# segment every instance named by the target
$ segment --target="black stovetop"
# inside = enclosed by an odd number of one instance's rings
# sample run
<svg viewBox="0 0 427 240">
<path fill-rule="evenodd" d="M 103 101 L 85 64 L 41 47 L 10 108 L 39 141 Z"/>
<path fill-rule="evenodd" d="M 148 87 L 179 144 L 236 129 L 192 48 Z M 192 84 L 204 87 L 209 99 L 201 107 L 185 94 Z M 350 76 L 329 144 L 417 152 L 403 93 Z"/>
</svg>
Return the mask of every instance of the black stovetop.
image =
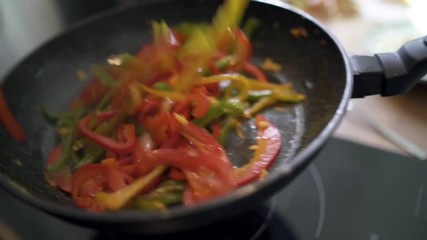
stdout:
<svg viewBox="0 0 427 240">
<path fill-rule="evenodd" d="M 222 223 L 197 230 L 172 236 L 145 237 L 140 239 L 233 239 L 245 239 L 280 240 L 284 239 L 301 240 L 321 239 L 336 240 L 358 240 L 362 239 L 375 240 L 427 239 L 427 163 L 387 152 L 336 139 L 332 139 L 320 154 L 302 174 L 265 204 L 226 223 Z M 90 240 L 107 239 L 122 239 L 130 236 L 121 236 L 73 225 L 57 219 L 24 204 L 0 190 L 0 239 L 59 239 L 63 240 L 70 239 Z"/>
</svg>

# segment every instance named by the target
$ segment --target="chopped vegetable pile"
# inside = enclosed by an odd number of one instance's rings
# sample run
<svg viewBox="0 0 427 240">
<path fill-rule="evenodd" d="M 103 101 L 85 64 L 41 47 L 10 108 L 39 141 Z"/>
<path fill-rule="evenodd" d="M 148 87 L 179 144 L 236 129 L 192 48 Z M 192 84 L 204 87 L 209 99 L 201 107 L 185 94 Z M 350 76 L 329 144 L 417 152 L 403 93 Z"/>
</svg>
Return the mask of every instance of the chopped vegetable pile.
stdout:
<svg viewBox="0 0 427 240">
<path fill-rule="evenodd" d="M 252 48 L 249 38 L 260 23 L 257 19 L 250 19 L 240 26 L 248 0 L 227 0 L 218 10 L 211 23 L 184 23 L 171 27 L 164 21 L 152 22 L 153 39 L 136 53 L 127 53 L 111 56 L 104 65 L 92 67 L 94 78 L 71 104 L 69 111 L 60 114 L 52 113 L 47 109 L 42 109 L 44 115 L 56 124 L 59 142 L 49 155 L 47 171 L 47 178 L 51 184 L 70 194 L 78 207 L 94 212 L 109 211 L 134 208 L 149 210 L 165 209 L 175 205 L 189 206 L 216 198 L 263 177 L 281 149 L 281 136 L 279 130 L 259 112 L 279 102 L 297 103 L 303 100 L 304 96 L 294 91 L 290 84 L 276 84 L 268 81 L 263 69 L 251 62 Z M 233 166 L 224 147 L 232 132 L 243 139 L 242 122 L 254 117 L 258 135 L 256 144 L 247 149 L 254 153 L 245 166 Z M 268 68 L 280 72 L 281 65 L 268 58 Z M 17 138 L 22 139 L 20 131 L 16 131 Z"/>
</svg>

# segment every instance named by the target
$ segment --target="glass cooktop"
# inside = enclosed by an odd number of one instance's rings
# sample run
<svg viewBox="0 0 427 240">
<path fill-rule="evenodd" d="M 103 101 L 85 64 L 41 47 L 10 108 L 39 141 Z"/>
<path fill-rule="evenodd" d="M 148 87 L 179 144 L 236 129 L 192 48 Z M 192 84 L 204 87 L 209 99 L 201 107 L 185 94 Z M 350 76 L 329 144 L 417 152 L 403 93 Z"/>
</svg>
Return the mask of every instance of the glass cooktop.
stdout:
<svg viewBox="0 0 427 240">
<path fill-rule="evenodd" d="M 424 162 L 337 139 L 331 139 L 316 159 L 289 185 L 264 204 L 231 220 L 188 232 L 165 236 L 146 236 L 142 237 L 117 235 L 77 226 L 52 217 L 22 203 L 2 190 L 0 190 L 0 239 L 78 239 L 83 240 L 114 239 L 212 239 L 225 240 L 244 239 L 281 240 L 285 239 L 296 240 L 326 239 L 330 240 L 355 239 L 376 240 L 427 239 L 427 162 Z"/>
</svg>

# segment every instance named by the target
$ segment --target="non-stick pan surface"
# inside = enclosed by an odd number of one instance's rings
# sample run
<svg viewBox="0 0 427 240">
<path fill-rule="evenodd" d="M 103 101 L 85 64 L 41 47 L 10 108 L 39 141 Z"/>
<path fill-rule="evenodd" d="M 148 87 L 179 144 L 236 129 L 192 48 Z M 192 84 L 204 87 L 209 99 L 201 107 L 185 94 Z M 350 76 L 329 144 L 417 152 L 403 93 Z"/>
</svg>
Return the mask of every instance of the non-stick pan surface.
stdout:
<svg viewBox="0 0 427 240">
<path fill-rule="evenodd" d="M 15 67 L 6 77 L 3 86 L 7 101 L 28 135 L 28 141 L 19 144 L 13 140 L 0 127 L 0 181 L 2 186 L 27 203 L 64 219 L 87 226 L 115 231 L 150 234 L 168 233 L 193 228 L 229 217 L 254 207 L 283 187 L 298 174 L 327 140 L 344 113 L 347 102 L 351 95 L 352 77 L 344 51 L 324 28 L 309 16 L 279 1 L 272 4 L 255 1 L 251 2 L 245 16 L 258 18 L 263 23 L 253 37 L 254 61 L 259 63 L 269 56 L 283 66 L 283 71 L 270 75 L 273 81 L 293 83 L 298 91 L 306 94 L 307 100 L 299 104 L 284 105 L 267 110 L 265 114 L 283 133 L 283 145 L 281 153 L 266 179 L 240 189 L 227 196 L 189 208 L 179 207 L 163 212 L 149 212 L 133 211 L 96 214 L 86 212 L 74 206 L 69 196 L 49 185 L 44 178 L 45 158 L 55 142 L 54 127 L 44 120 L 39 107 L 44 106 L 55 111 L 63 111 L 87 82 L 77 80 L 76 71 L 81 70 L 89 73 L 90 65 L 102 63 L 112 54 L 136 51 L 151 38 L 150 21 L 155 20 L 165 20 L 170 26 L 185 21 L 210 21 L 221 1 L 197 0 L 169 0 L 165 1 L 147 1 L 139 6 L 105 12 L 81 23 L 45 44 Z M 231 159 L 239 166 L 250 158 L 247 148 L 252 142 L 235 138 L 229 147 Z M 304 28 L 308 35 L 300 37 L 291 34 L 292 28 Z M 246 139 L 255 134 L 249 121 L 245 126 Z"/>
</svg>

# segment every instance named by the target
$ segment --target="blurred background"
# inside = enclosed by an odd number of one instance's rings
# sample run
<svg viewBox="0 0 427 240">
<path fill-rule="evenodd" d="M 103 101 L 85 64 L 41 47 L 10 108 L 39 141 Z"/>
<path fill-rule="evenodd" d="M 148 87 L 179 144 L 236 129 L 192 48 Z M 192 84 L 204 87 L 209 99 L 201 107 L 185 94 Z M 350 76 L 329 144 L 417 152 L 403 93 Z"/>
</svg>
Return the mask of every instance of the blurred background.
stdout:
<svg viewBox="0 0 427 240">
<path fill-rule="evenodd" d="M 349 54 L 356 54 L 369 55 L 375 53 L 393 51 L 397 50 L 403 42 L 427 35 L 427 15 L 423 12 L 427 7 L 427 1 L 419 0 L 293 0 L 288 1 L 310 13 L 327 26 L 343 45 Z M 409 154 L 396 144 L 394 140 L 383 134 L 384 130 L 393 135 L 397 134 L 400 140 L 417 147 L 422 151 L 427 152 L 426 136 L 427 132 L 427 112 L 424 107 L 427 103 L 427 80 L 425 76 L 412 91 L 403 95 L 392 97 L 369 96 L 362 99 L 353 99 L 349 108 L 349 112 L 336 132 L 335 136 L 371 146 L 404 154 Z"/>
<path fill-rule="evenodd" d="M 376 52 L 393 51 L 397 49 L 402 42 L 427 34 L 427 15 L 421 11 L 427 9 L 427 1 L 423 0 L 286 0 L 291 4 L 308 12 L 327 26 L 342 44 L 349 54 L 371 54 Z M 30 52 L 77 21 L 97 12 L 119 5 L 131 5 L 145 0 L 104 0 L 100 1 L 84 0 L 1 0 L 0 8 L 0 76 L 4 75 L 20 60 Z M 401 148 L 374 129 L 359 115 L 364 114 L 371 117 L 375 122 L 399 134 L 399 136 L 417 145 L 422 149 L 427 149 L 427 111 L 424 110 L 427 102 L 427 77 L 409 93 L 400 96 L 384 98 L 375 96 L 352 100 L 349 113 L 334 135 L 339 138 L 343 138 L 360 143 L 399 153 L 406 154 Z"/>
</svg>

